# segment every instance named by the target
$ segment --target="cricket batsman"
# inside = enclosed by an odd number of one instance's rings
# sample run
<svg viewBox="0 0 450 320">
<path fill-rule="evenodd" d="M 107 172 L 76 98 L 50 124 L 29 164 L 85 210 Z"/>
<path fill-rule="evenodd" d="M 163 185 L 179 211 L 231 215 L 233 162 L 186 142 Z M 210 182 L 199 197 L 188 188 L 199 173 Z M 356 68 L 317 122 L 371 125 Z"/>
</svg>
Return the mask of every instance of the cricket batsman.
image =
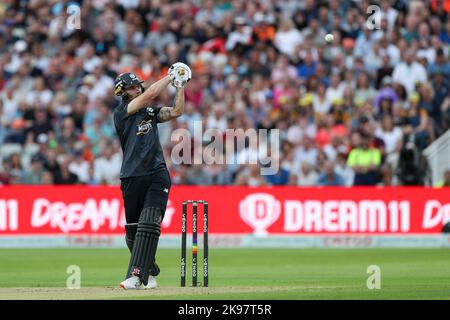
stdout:
<svg viewBox="0 0 450 320">
<path fill-rule="evenodd" d="M 134 73 L 124 73 L 115 78 L 115 94 L 123 99 L 120 104 L 114 111 L 114 124 L 120 141 L 123 154 L 123 160 L 120 173 L 121 185 L 126 217 L 125 234 L 126 243 L 131 253 L 130 261 L 125 280 L 119 284 L 124 289 L 149 289 L 157 287 L 156 277 L 160 271 L 155 259 L 161 228 L 161 223 L 164 217 L 171 185 L 169 173 L 163 155 L 163 151 L 159 141 L 157 123 L 169 121 L 182 115 L 185 103 L 184 92 L 184 87 L 191 78 L 191 70 L 186 64 L 178 62 L 169 67 L 168 75 L 146 88 L 142 85 L 143 81 L 138 78 Z M 173 107 L 165 106 L 155 106 L 155 100 L 158 96 L 170 83 L 177 89 Z"/>
</svg>

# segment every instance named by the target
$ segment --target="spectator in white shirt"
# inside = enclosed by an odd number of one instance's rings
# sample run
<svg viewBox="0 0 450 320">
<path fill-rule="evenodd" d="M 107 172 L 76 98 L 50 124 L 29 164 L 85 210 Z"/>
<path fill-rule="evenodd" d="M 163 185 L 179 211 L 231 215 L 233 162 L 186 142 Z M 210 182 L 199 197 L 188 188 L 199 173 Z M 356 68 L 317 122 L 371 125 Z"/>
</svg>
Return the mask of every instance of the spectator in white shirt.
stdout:
<svg viewBox="0 0 450 320">
<path fill-rule="evenodd" d="M 313 166 L 314 165 L 316 164 L 318 156 L 318 151 L 314 144 L 314 140 L 310 138 L 304 137 L 302 146 L 298 147 L 294 150 L 294 167 L 298 166 L 303 162 L 305 162 Z M 298 168 L 295 168 L 294 171 L 298 171 Z"/>
<path fill-rule="evenodd" d="M 377 128 L 375 132 L 375 136 L 382 140 L 385 146 L 386 162 L 391 165 L 392 169 L 396 167 L 400 150 L 403 144 L 403 134 L 402 130 L 398 127 L 394 127 L 392 116 L 385 114 L 382 119 L 381 126 Z"/>
<path fill-rule="evenodd" d="M 373 43 L 371 51 L 370 49 L 363 58 L 365 65 L 365 69 L 370 73 L 374 73 L 381 67 L 383 63 L 382 59 L 383 55 L 381 47 L 381 44 L 377 41 Z"/>
<path fill-rule="evenodd" d="M 340 84 L 341 79 L 339 74 L 335 73 L 331 76 L 330 86 L 327 88 L 326 93 L 326 98 L 328 101 L 332 101 L 338 99 L 342 99 L 343 97 L 343 88 Z"/>
<path fill-rule="evenodd" d="M 221 102 L 215 102 L 212 107 L 212 111 L 208 117 L 206 127 L 208 128 L 220 130 L 223 134 L 227 128 L 227 120 L 226 115 L 227 107 L 225 103 Z"/>
<path fill-rule="evenodd" d="M 223 17 L 223 15 L 222 11 L 216 8 L 215 9 L 214 1 L 212 0 L 206 0 L 203 5 L 202 8 L 197 13 L 195 17 L 195 21 L 198 23 L 206 23 L 219 24 Z"/>
<path fill-rule="evenodd" d="M 82 56 L 84 65 L 83 66 L 84 71 L 90 73 L 94 71 L 95 67 L 102 64 L 102 61 L 100 57 L 95 54 L 95 49 L 93 45 L 89 43 L 90 44 L 87 44 L 83 47 L 79 49 L 79 53 Z"/>
<path fill-rule="evenodd" d="M 400 51 L 398 47 L 390 42 L 386 35 L 385 35 L 379 40 L 381 54 L 382 56 L 387 55 L 389 56 L 390 60 L 393 65 L 397 64 L 400 60 Z"/>
<path fill-rule="evenodd" d="M 290 64 L 289 59 L 286 55 L 280 54 L 276 62 L 274 67 L 272 68 L 271 79 L 275 84 L 279 85 L 279 82 L 287 77 L 295 81 L 297 78 L 298 80 L 298 74 L 297 70 L 294 66 Z"/>
<path fill-rule="evenodd" d="M 107 97 L 109 92 L 113 90 L 114 84 L 114 80 L 110 77 L 105 74 L 103 66 L 100 65 L 95 67 L 94 72 L 95 82 L 94 80 L 92 92 L 87 96 L 91 99 L 89 100 L 94 99 L 99 97 L 102 98 Z"/>
<path fill-rule="evenodd" d="M 382 19 L 386 19 L 388 23 L 390 31 L 394 27 L 395 23 L 398 13 L 398 11 L 392 7 L 393 4 L 391 0 L 382 0 L 381 3 L 381 15 Z"/>
<path fill-rule="evenodd" d="M 297 122 L 298 123 L 294 124 L 290 127 L 289 128 L 287 132 L 287 140 L 292 143 L 295 144 L 299 144 L 303 139 L 307 137 L 311 139 L 314 139 L 315 135 L 316 135 L 317 129 L 315 124 L 309 122 L 307 117 L 305 116 L 301 116 Z"/>
<path fill-rule="evenodd" d="M 348 166 L 347 165 L 347 157 L 346 153 L 338 153 L 335 162 L 336 162 L 335 169 L 336 173 L 343 177 L 343 178 L 345 182 L 345 186 L 351 186 L 353 185 L 354 177 L 354 171 Z"/>
<path fill-rule="evenodd" d="M 3 109 L 2 120 L 6 123 L 11 123 L 15 117 L 18 110 L 18 108 L 20 96 L 16 90 L 15 86 L 13 84 L 9 84 L 7 88 L 0 94 L 0 100 L 2 100 L 3 104 Z"/>
<path fill-rule="evenodd" d="M 347 152 L 347 148 L 345 145 L 342 137 L 337 135 L 333 135 L 329 144 L 326 144 L 323 148 L 323 150 L 326 155 L 328 160 L 335 161 L 338 154 L 339 153 L 345 153 Z"/>
<path fill-rule="evenodd" d="M 313 94 L 313 109 L 315 113 L 321 115 L 319 116 L 323 116 L 327 114 L 331 108 L 331 101 L 327 99 L 326 94 L 326 85 L 322 82 L 320 82 L 317 87 L 317 92 Z"/>
<path fill-rule="evenodd" d="M 263 186 L 267 185 L 267 182 L 261 174 L 261 170 L 259 165 L 257 164 L 247 164 L 249 165 L 245 165 L 237 175 L 235 184 L 238 185 L 243 185 L 251 187 L 256 187 Z"/>
<path fill-rule="evenodd" d="M 295 28 L 293 23 L 291 19 L 286 18 L 281 21 L 279 31 L 276 32 L 274 40 L 274 44 L 279 51 L 291 57 L 292 56 L 297 45 L 301 44 L 302 40 L 303 40 L 300 31 Z"/>
<path fill-rule="evenodd" d="M 26 102 L 31 105 L 39 104 L 44 105 L 48 105 L 51 101 L 53 97 L 53 92 L 47 88 L 43 77 L 37 77 L 34 83 L 33 90 L 29 92 L 28 93 L 26 97 Z"/>
<path fill-rule="evenodd" d="M 364 27 L 363 31 L 360 33 L 356 39 L 354 51 L 354 55 L 360 57 L 364 57 L 372 50 L 372 46 L 374 41 L 373 38 L 373 34 L 372 30 L 371 30 L 366 27 Z"/>
<path fill-rule="evenodd" d="M 426 70 L 424 66 L 414 60 L 414 53 L 412 49 L 410 49 L 405 52 L 404 57 L 404 61 L 396 65 L 393 71 L 393 77 L 394 82 L 398 82 L 404 86 L 410 95 L 415 89 L 416 82 L 427 82 L 427 75 Z"/>
<path fill-rule="evenodd" d="M 75 174 L 78 176 L 78 180 L 83 183 L 87 183 L 89 179 L 89 163 L 85 160 L 83 159 L 83 155 L 82 151 L 78 150 L 76 150 L 74 156 L 75 156 L 73 161 L 69 163 L 68 169 L 70 172 Z"/>
<path fill-rule="evenodd" d="M 246 46 L 250 45 L 251 41 L 252 31 L 251 27 L 247 26 L 244 18 L 240 17 L 236 17 L 234 22 L 235 24 L 236 30 L 230 33 L 226 42 L 225 47 L 227 51 L 231 51 L 231 50 L 235 49 L 236 45 L 240 44 L 244 46 Z"/>
<path fill-rule="evenodd" d="M 290 183 L 291 185 L 302 186 L 304 187 L 317 185 L 317 183 L 319 176 L 315 170 L 314 171 L 313 166 L 306 162 L 302 162 L 299 169 L 298 165 L 295 170 L 291 171 Z"/>
<path fill-rule="evenodd" d="M 119 175 L 121 167 L 121 155 L 118 153 L 113 153 L 112 146 L 105 146 L 102 153 L 102 157 L 95 160 L 94 165 L 94 178 L 102 184 L 115 185 L 119 184 Z"/>
</svg>

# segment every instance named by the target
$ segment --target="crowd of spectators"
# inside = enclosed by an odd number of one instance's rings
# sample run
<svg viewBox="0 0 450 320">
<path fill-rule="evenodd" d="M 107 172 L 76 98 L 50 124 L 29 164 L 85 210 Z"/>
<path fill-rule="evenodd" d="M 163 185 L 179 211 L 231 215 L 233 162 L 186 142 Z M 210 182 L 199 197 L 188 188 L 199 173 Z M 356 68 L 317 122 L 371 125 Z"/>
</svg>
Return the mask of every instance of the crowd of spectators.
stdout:
<svg viewBox="0 0 450 320">
<path fill-rule="evenodd" d="M 82 1 L 38 0 L 4 0 L 0 6 L 0 184 L 102 184 L 117 185 L 122 156 L 112 121 L 112 111 L 120 101 L 113 93 L 114 77 L 123 72 L 133 72 L 149 84 L 165 75 L 170 64 L 181 60 L 192 67 L 193 77 L 186 88 L 185 114 L 175 121 L 159 125 L 160 137 L 174 184 L 285 185 L 398 185 L 407 183 L 397 174 L 404 150 L 413 149 L 417 155 L 450 127 L 449 64 L 450 32 L 449 1 L 378 0 L 379 17 L 367 15 L 367 7 L 374 1 L 328 0 L 262 0 L 254 1 L 232 0 L 191 0 L 175 1 L 153 0 L 86 0 Z M 171 160 L 171 132 L 178 128 L 191 129 L 194 120 L 202 120 L 205 128 L 280 129 L 281 169 L 274 175 L 262 176 L 259 165 L 175 165 Z M 171 105 L 173 89 L 161 94 L 155 105 Z M 334 36 L 331 43 L 325 42 L 324 37 L 328 32 Z M 68 9 L 71 4 L 79 4 L 79 12 Z M 237 153 L 254 152 L 247 147 Z"/>
</svg>

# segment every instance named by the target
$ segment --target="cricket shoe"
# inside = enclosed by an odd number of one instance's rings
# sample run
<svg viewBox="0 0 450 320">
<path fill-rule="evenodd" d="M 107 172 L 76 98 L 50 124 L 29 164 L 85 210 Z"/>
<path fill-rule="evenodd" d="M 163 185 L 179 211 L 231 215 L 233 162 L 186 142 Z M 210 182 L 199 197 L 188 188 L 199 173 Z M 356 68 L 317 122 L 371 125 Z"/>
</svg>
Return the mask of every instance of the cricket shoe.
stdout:
<svg viewBox="0 0 450 320">
<path fill-rule="evenodd" d="M 126 290 L 137 290 L 141 288 L 142 282 L 138 276 L 133 276 L 129 278 L 128 278 L 120 283 L 120 287 Z"/>
<path fill-rule="evenodd" d="M 150 275 L 148 281 L 147 285 L 144 286 L 145 289 L 153 289 L 157 287 L 157 283 L 156 278 Z"/>
</svg>

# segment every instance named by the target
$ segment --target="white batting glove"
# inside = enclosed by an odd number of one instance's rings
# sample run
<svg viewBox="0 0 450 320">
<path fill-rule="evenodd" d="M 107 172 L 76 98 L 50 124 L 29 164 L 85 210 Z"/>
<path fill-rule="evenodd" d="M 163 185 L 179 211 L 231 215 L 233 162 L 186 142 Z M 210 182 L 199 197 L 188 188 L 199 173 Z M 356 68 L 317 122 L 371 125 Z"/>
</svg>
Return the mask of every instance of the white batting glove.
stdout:
<svg viewBox="0 0 450 320">
<path fill-rule="evenodd" d="M 189 80 L 191 79 L 192 75 L 191 69 L 186 64 L 179 62 L 178 62 L 171 65 L 168 72 L 171 82 L 174 87 L 179 88 L 184 87 Z"/>
</svg>

